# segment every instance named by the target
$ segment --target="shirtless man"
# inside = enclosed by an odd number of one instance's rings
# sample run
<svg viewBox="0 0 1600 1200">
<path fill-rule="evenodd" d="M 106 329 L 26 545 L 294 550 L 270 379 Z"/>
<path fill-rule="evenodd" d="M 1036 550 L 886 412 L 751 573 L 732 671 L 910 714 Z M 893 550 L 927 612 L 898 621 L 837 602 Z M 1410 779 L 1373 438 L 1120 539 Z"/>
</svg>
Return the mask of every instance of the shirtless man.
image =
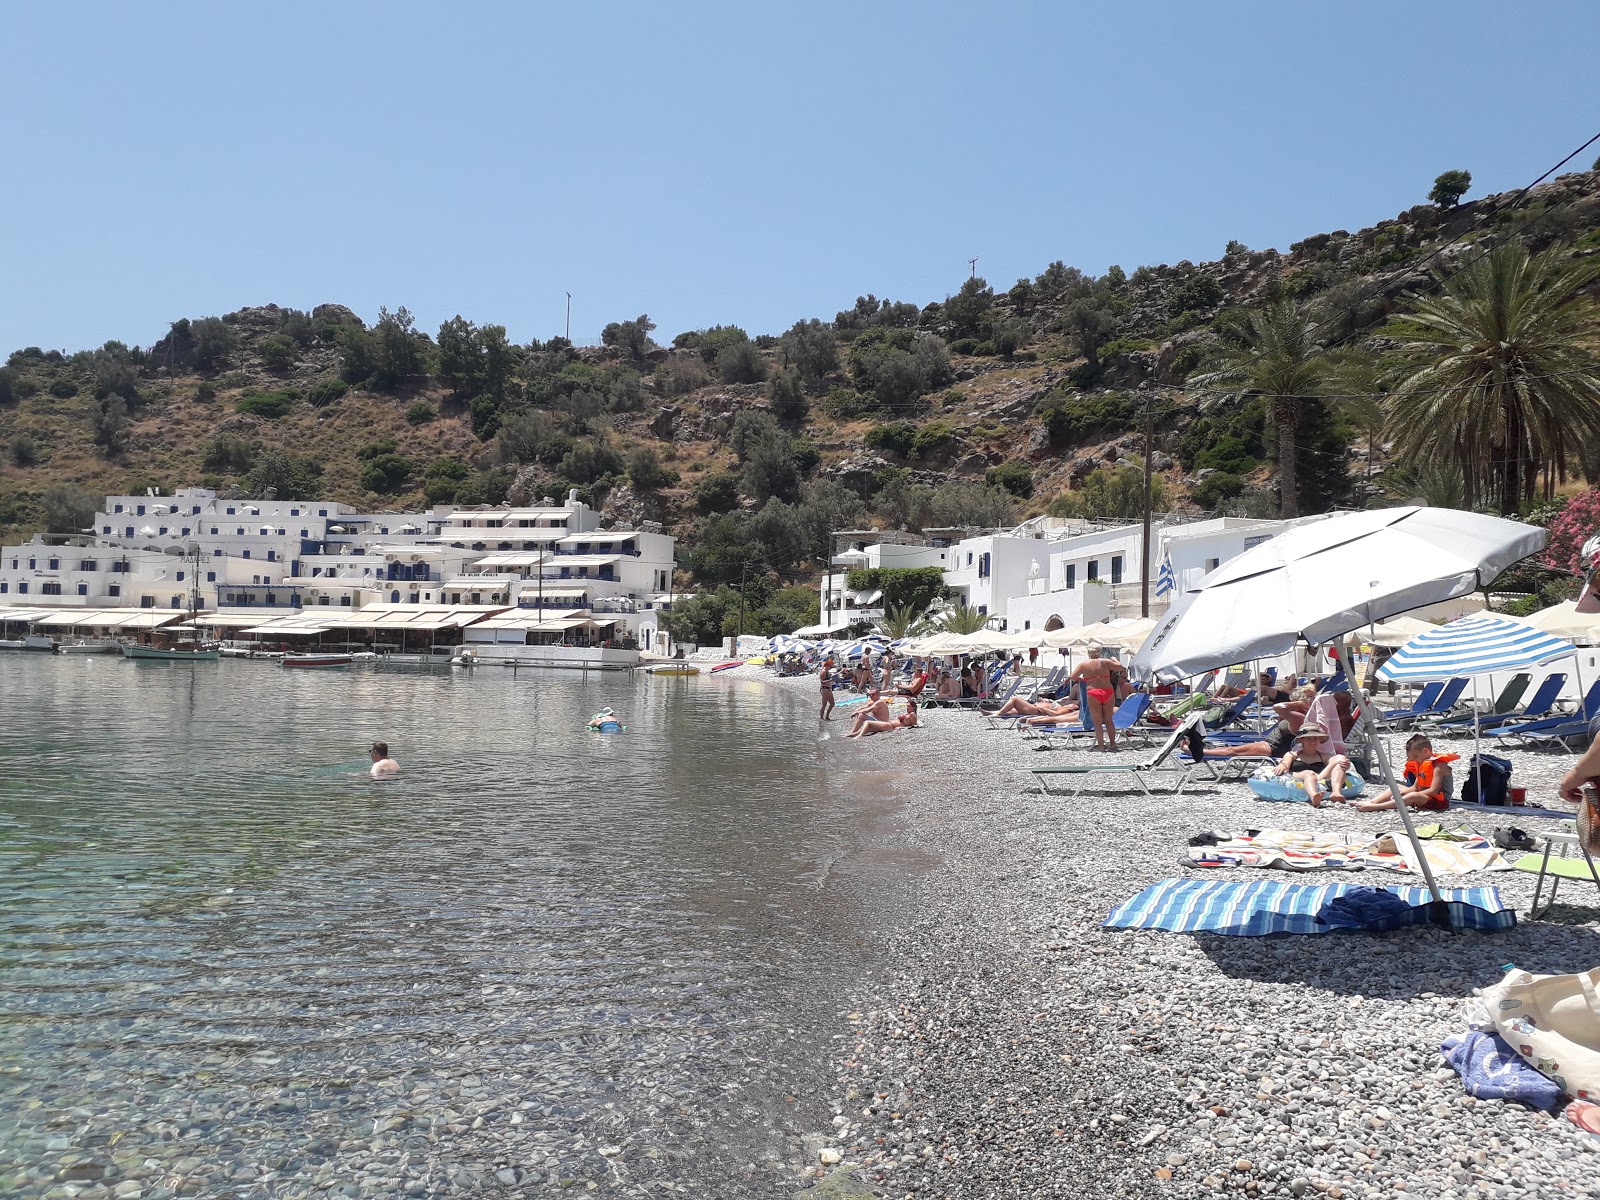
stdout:
<svg viewBox="0 0 1600 1200">
<path fill-rule="evenodd" d="M 1069 677 L 1069 681 L 1085 683 L 1087 691 L 1089 714 L 1095 737 L 1095 749 L 1115 751 L 1116 745 L 1113 718 L 1118 684 L 1124 676 L 1121 666 L 1116 661 L 1102 658 L 1102 647 L 1089 646 L 1087 659 L 1076 668 Z"/>
<path fill-rule="evenodd" d="M 1068 716 L 1076 716 L 1078 709 L 1076 704 L 1044 698 L 1029 700 L 1015 695 L 1005 703 L 994 715 L 998 717 L 1014 716 L 1064 718 Z"/>
<path fill-rule="evenodd" d="M 899 718 L 864 721 L 850 732 L 846 737 L 857 738 L 913 727 L 918 724 L 918 713 L 915 699 L 908 699 L 906 711 Z"/>
<path fill-rule="evenodd" d="M 889 703 L 875 686 L 868 690 L 868 700 L 854 716 L 851 729 L 846 736 L 857 736 L 860 728 L 870 721 L 886 721 L 890 720 Z"/>
<path fill-rule="evenodd" d="M 373 743 L 370 753 L 372 764 L 370 771 L 371 777 L 376 779 L 396 775 L 399 771 L 399 764 L 389 756 L 389 750 L 386 742 L 381 741 Z"/>
</svg>

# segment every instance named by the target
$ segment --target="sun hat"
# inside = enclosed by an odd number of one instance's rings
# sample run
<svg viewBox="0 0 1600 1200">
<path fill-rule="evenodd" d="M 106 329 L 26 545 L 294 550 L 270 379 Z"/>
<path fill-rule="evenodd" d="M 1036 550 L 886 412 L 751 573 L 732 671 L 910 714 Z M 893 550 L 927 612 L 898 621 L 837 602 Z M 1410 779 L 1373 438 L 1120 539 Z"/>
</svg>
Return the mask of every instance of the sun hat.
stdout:
<svg viewBox="0 0 1600 1200">
<path fill-rule="evenodd" d="M 1301 727 L 1295 738 L 1297 741 L 1312 737 L 1319 738 L 1326 740 L 1329 736 L 1322 727 L 1312 722 L 1306 722 Z"/>
</svg>

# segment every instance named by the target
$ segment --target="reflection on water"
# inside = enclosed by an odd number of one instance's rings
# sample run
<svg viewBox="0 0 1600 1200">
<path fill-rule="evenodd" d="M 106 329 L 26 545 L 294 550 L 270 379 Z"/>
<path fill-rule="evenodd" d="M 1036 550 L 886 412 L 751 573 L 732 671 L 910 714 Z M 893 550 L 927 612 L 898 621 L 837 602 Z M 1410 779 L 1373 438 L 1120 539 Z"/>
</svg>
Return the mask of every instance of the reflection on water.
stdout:
<svg viewBox="0 0 1600 1200">
<path fill-rule="evenodd" d="M 601 1194 L 653 1194 L 700 1182 L 717 1195 L 770 1194 L 798 1130 L 827 1124 L 802 1098 L 825 1057 L 833 958 L 863 951 L 846 902 L 823 882 L 859 836 L 852 797 L 834 795 L 790 698 L 748 681 L 512 672 L 287 672 L 265 663 L 170 664 L 12 655 L 0 659 L 7 710 L 0 743 L 0 1195 L 40 1195 L 59 1178 L 106 1189 L 135 1180 L 147 1194 L 300 1196 L 316 1186 L 369 1195 L 512 1191 L 570 1180 Z M 385 738 L 404 773 L 383 784 L 367 778 L 366 745 Z M 588 713 L 614 704 L 630 729 L 620 737 L 583 732 Z"/>
</svg>

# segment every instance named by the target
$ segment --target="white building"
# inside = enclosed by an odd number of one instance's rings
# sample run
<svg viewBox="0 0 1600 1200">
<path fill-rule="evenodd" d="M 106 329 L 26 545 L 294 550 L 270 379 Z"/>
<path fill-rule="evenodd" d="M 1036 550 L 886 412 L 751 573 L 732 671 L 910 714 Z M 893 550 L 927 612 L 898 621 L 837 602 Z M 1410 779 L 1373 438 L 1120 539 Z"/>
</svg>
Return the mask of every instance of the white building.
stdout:
<svg viewBox="0 0 1600 1200">
<path fill-rule="evenodd" d="M 881 568 L 945 568 L 949 547 L 908 540 L 900 542 L 870 540 L 881 535 L 866 531 L 844 531 L 834 535 L 836 547 L 843 541 L 844 549 L 836 549 L 830 565 L 839 569 L 823 576 L 819 599 L 819 627 L 830 629 L 844 626 L 859 620 L 871 620 L 883 615 L 883 594 L 878 588 L 850 588 L 849 576 L 852 571 Z"/>
</svg>

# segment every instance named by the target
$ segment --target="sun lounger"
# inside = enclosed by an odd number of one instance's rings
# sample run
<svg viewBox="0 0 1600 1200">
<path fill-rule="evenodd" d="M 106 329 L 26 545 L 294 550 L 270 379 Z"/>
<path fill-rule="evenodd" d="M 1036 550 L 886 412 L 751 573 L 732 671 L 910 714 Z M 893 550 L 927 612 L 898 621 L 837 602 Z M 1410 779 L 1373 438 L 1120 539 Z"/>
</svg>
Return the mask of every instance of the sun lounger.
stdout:
<svg viewBox="0 0 1600 1200">
<path fill-rule="evenodd" d="M 1149 741 L 1146 731 L 1138 726 L 1151 704 L 1151 698 L 1148 693 L 1136 692 L 1122 701 L 1112 715 L 1112 727 L 1117 735 Z M 1092 723 L 1081 723 L 1077 726 L 1062 728 L 1051 726 L 1036 726 L 1036 730 L 1048 739 L 1052 737 L 1066 736 L 1074 739 L 1093 735 Z"/>
<path fill-rule="evenodd" d="M 1387 723 L 1407 718 L 1413 718 L 1431 711 L 1444 686 L 1444 682 L 1430 682 L 1420 690 L 1409 707 L 1392 710 L 1379 711 L 1377 715 L 1380 723 Z"/>
<path fill-rule="evenodd" d="M 1515 702 L 1503 709 L 1497 700 L 1494 714 L 1476 717 L 1458 717 L 1438 722 L 1433 728 L 1448 731 L 1464 730 L 1470 733 L 1475 723 L 1480 730 L 1542 718 L 1550 715 L 1568 676 L 1562 671 L 1548 674 L 1525 707 L 1519 712 L 1515 711 Z"/>
<path fill-rule="evenodd" d="M 1600 680 L 1596 680 L 1587 693 L 1580 712 L 1550 717 L 1540 720 L 1494 728 L 1483 732 L 1483 737 L 1495 740 L 1518 740 L 1524 743 L 1565 739 L 1585 732 L 1585 724 L 1600 712 Z"/>
<path fill-rule="evenodd" d="M 1077 785 L 1070 794 L 1074 796 L 1081 792 L 1083 784 L 1091 777 L 1097 775 L 1130 775 L 1147 795 L 1152 793 L 1144 776 L 1163 771 L 1178 775 L 1174 795 L 1180 792 L 1189 775 L 1188 769 L 1168 762 L 1186 735 L 1192 723 L 1200 720 L 1197 714 L 1172 730 L 1165 742 L 1147 759 L 1137 762 L 1110 763 L 1032 768 L 1031 773 L 1039 782 L 1042 792 L 1053 794 L 1048 784 L 1051 777 L 1064 776 L 1074 779 Z"/>
<path fill-rule="evenodd" d="M 1466 677 L 1454 677 L 1447 681 L 1435 698 L 1432 704 L 1421 710 L 1386 718 L 1387 723 L 1392 726 L 1407 726 L 1429 719 L 1441 719 L 1451 715 L 1471 680 Z"/>
<path fill-rule="evenodd" d="M 1247 691 L 1235 701 L 1230 709 L 1210 732 L 1215 732 L 1227 729 L 1236 723 L 1240 722 L 1248 711 L 1255 705 L 1257 698 L 1256 693 Z"/>
</svg>

